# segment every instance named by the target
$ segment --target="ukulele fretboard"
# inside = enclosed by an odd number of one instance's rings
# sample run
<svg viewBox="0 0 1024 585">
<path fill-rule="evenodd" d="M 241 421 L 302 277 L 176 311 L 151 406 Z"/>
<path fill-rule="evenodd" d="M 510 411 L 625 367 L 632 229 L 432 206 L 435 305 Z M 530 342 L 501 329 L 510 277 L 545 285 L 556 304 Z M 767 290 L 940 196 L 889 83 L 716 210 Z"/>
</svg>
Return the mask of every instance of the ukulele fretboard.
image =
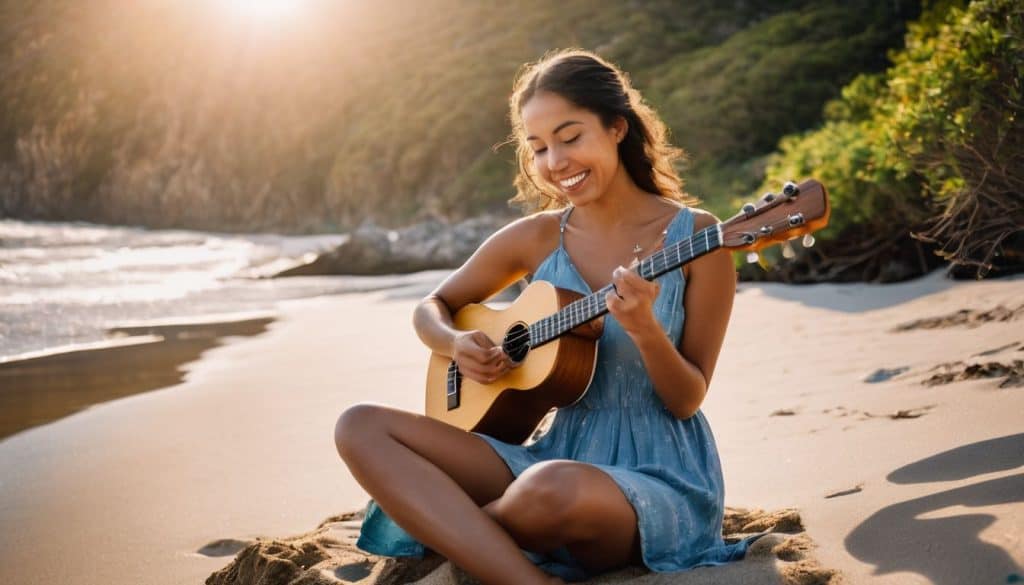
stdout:
<svg viewBox="0 0 1024 585">
<path fill-rule="evenodd" d="M 593 293 L 570 303 L 557 312 L 529 325 L 530 348 L 539 347 L 580 326 L 607 313 L 606 294 L 612 291 L 612 285 L 608 285 Z M 642 259 L 635 269 L 640 276 L 650 281 L 722 246 L 720 223 L 700 231 L 688 238 L 666 247 L 646 258 Z"/>
</svg>

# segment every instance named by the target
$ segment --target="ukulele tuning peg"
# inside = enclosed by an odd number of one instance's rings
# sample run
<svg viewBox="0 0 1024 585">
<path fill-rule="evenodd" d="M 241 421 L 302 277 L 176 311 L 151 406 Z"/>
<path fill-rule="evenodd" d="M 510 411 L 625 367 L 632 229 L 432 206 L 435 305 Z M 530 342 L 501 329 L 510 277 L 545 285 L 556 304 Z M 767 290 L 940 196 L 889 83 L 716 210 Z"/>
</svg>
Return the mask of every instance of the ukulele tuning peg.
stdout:
<svg viewBox="0 0 1024 585">
<path fill-rule="evenodd" d="M 787 241 L 782 244 L 782 254 L 784 258 L 789 259 L 793 259 L 796 255 L 794 250 L 790 242 Z"/>
<path fill-rule="evenodd" d="M 746 256 L 747 263 L 751 264 L 758 263 L 760 258 L 759 253 L 755 252 L 749 252 Z"/>
<path fill-rule="evenodd" d="M 754 213 L 756 209 L 755 205 L 752 203 L 747 203 L 742 206 L 742 213 L 749 215 Z"/>
<path fill-rule="evenodd" d="M 783 194 L 787 197 L 793 197 L 799 193 L 799 189 L 796 183 L 792 181 L 787 181 L 784 185 L 783 190 Z"/>
<path fill-rule="evenodd" d="M 806 248 L 809 248 L 813 246 L 816 241 L 812 234 L 804 234 L 801 244 Z"/>
<path fill-rule="evenodd" d="M 767 192 L 762 195 L 762 200 L 768 203 L 773 202 L 776 197 L 777 196 L 773 193 L 771 192 Z"/>
</svg>

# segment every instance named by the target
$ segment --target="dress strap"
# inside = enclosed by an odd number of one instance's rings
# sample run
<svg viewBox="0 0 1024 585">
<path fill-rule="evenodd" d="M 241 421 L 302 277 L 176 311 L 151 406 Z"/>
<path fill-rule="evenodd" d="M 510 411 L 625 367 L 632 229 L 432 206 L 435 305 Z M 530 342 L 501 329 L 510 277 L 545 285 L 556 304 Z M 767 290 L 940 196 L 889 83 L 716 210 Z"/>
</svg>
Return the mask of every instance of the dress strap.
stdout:
<svg viewBox="0 0 1024 585">
<path fill-rule="evenodd" d="M 564 248 L 564 233 L 569 217 L 574 209 L 574 206 L 569 206 L 562 215 L 560 225 L 559 245 Z"/>
<path fill-rule="evenodd" d="M 693 231 L 693 212 L 687 207 L 682 207 L 666 229 L 666 235 L 664 241 L 665 246 L 691 236 Z"/>
</svg>

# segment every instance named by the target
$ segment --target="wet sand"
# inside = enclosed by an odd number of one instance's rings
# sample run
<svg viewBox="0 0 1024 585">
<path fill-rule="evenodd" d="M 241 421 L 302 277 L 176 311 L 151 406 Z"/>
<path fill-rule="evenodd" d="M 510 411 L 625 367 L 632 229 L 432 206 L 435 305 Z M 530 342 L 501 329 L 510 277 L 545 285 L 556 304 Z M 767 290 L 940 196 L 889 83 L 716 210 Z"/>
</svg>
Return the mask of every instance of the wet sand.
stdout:
<svg viewBox="0 0 1024 585">
<path fill-rule="evenodd" d="M 29 428 L 59 419 L 96 404 L 135 394 L 176 385 L 183 380 L 182 365 L 195 361 L 206 351 L 224 342 L 227 337 L 256 335 L 265 331 L 274 316 L 264 313 L 215 316 L 183 322 L 152 322 L 114 326 L 108 329 L 109 340 L 26 355 L 0 362 L 0 439 Z"/>
</svg>

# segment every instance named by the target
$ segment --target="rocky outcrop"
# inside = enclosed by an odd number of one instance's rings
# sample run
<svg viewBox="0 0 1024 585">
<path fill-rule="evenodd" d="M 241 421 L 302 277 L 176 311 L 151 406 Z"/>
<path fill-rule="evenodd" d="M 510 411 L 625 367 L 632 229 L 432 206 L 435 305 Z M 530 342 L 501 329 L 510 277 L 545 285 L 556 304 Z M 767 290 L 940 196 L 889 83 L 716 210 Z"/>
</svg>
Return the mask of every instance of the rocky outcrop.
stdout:
<svg viewBox="0 0 1024 585">
<path fill-rule="evenodd" d="M 296 260 L 293 266 L 271 275 L 276 277 L 338 274 L 361 275 L 373 275 L 415 272 L 433 269 L 457 267 L 468 258 L 487 237 L 509 222 L 510 218 L 484 215 L 452 225 L 435 218 L 430 219 L 399 230 L 384 229 L 371 222 L 365 223 L 350 234 L 349 238 L 334 249 L 318 254 L 311 254 Z"/>
<path fill-rule="evenodd" d="M 326 519 L 315 531 L 291 538 L 255 541 L 244 548 L 228 566 L 213 574 L 206 580 L 206 585 L 338 585 L 357 583 L 364 585 L 480 585 L 477 581 L 439 555 L 431 554 L 421 559 L 381 557 L 364 553 L 355 547 L 363 512 L 353 512 Z M 590 585 L 629 584 L 638 585 L 709 585 L 713 583 L 792 585 L 840 585 L 841 577 L 836 571 L 821 567 L 811 554 L 814 545 L 804 531 L 798 511 L 790 509 L 769 512 L 754 510 L 727 508 L 723 528 L 726 541 L 735 541 L 751 534 L 767 531 L 772 532 L 755 541 L 743 560 L 725 565 L 672 573 L 653 573 L 637 566 L 605 574 L 585 582 Z"/>
</svg>

